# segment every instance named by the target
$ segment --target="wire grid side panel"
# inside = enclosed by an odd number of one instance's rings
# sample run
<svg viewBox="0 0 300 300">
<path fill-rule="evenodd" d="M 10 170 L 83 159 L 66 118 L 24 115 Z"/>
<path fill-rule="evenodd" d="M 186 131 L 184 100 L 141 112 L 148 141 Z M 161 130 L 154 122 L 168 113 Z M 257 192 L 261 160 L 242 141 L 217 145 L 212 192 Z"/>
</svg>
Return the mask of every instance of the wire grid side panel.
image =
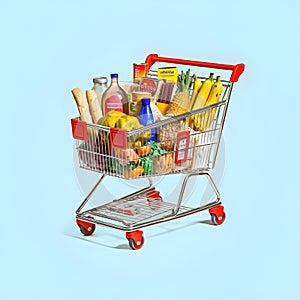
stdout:
<svg viewBox="0 0 300 300">
<path fill-rule="evenodd" d="M 210 168 L 210 159 L 212 147 L 216 140 L 216 136 L 219 132 L 219 127 L 202 132 L 193 130 L 187 127 L 187 130 L 180 131 L 176 131 L 166 138 L 165 133 L 161 134 L 158 142 L 154 142 L 148 145 L 124 149 L 111 148 L 107 138 L 101 132 L 91 138 L 87 141 L 77 141 L 76 146 L 79 158 L 80 167 L 86 169 L 108 175 L 121 178 L 130 179 L 186 172 L 197 169 L 206 169 Z M 183 148 L 177 148 L 181 142 L 177 136 L 178 132 L 187 134 L 188 142 L 185 143 Z M 187 126 L 182 124 L 179 126 Z M 168 130 L 169 134 L 172 131 Z"/>
</svg>

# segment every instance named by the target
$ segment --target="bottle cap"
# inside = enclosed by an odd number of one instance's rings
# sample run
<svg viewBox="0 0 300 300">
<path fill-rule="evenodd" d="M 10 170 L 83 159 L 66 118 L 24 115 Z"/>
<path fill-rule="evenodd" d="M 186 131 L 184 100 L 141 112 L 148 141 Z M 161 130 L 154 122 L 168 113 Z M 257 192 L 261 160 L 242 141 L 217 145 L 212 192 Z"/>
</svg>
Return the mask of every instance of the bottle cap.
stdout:
<svg viewBox="0 0 300 300">
<path fill-rule="evenodd" d="M 150 103 L 150 98 L 143 98 L 142 100 L 142 104 L 145 105 L 151 104 Z"/>
<path fill-rule="evenodd" d="M 96 77 L 94 78 L 93 79 L 93 83 L 98 83 L 103 84 L 107 83 L 107 77 Z"/>
<path fill-rule="evenodd" d="M 118 78 L 118 74 L 117 73 L 113 73 L 112 75 L 111 73 L 111 78 Z"/>
</svg>

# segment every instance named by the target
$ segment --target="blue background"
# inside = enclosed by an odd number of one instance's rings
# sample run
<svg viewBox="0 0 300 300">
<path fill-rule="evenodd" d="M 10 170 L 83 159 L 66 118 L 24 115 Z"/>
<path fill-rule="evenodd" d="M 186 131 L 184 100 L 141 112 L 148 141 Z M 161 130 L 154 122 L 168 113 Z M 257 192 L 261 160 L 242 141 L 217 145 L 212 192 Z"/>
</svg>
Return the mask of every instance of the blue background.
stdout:
<svg viewBox="0 0 300 300">
<path fill-rule="evenodd" d="M 299 194 L 296 188 L 299 166 L 299 81 L 299 6 L 297 1 L 182 1 L 76 1 L 27 1 L 0 2 L 1 44 L 1 118 L 2 122 L 1 161 L 1 216 L 0 299 L 73 299 L 196 299 L 253 300 L 300 299 L 300 276 Z M 209 219 L 207 213 L 145 230 L 146 243 L 140 251 L 129 251 L 122 233 L 98 227 L 93 237 L 83 239 L 75 224 L 75 210 L 83 197 L 75 177 L 72 154 L 73 146 L 69 119 L 77 115 L 76 105 L 69 90 L 77 86 L 83 90 L 91 88 L 93 76 L 118 72 L 121 78 L 131 79 L 132 63 L 143 61 L 149 52 L 166 56 L 234 64 L 242 62 L 246 64 L 246 71 L 235 86 L 224 130 L 226 149 L 226 168 L 220 189 L 227 215 L 225 223 L 217 228 L 197 221 Z"/>
</svg>

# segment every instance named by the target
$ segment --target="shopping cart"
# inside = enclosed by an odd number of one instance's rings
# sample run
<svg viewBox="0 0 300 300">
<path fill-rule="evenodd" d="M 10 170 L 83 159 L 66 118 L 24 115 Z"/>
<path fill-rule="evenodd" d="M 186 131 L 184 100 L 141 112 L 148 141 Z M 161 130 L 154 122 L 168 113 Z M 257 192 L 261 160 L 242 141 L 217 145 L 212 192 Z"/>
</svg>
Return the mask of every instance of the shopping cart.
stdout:
<svg viewBox="0 0 300 300">
<path fill-rule="evenodd" d="M 145 61 L 149 67 L 149 76 L 156 77 L 158 73 L 151 68 L 157 62 L 231 71 L 230 80 L 222 79 L 223 91 L 218 103 L 176 116 L 162 120 L 141 128 L 129 131 L 84 122 L 77 118 L 71 119 L 73 137 L 80 167 L 101 174 L 99 179 L 82 202 L 76 211 L 76 221 L 83 235 L 91 235 L 95 229 L 95 225 L 100 225 L 124 231 L 130 247 L 134 249 L 140 249 L 144 243 L 142 228 L 184 217 L 208 209 L 213 224 L 218 225 L 222 224 L 225 219 L 224 207 L 221 203 L 218 189 L 209 172 L 214 168 L 222 134 L 223 127 L 234 82 L 237 82 L 244 69 L 244 64 L 231 65 L 162 57 L 155 54 L 149 54 Z M 146 179 L 147 186 L 128 195 L 109 201 L 102 199 L 103 203 L 89 209 L 83 209 L 97 189 L 101 187 L 106 176 L 114 177 L 128 180 Z M 194 176 L 202 176 L 206 178 L 216 197 L 214 200 L 204 205 L 186 206 L 183 200 L 188 181 Z M 154 185 L 152 180 L 154 176 L 174 175 L 177 174 L 185 174 L 177 201 L 173 203 L 165 201 Z M 139 141 L 148 134 L 151 129 L 156 131 L 157 142 L 145 146 Z M 206 122 L 198 132 L 189 127 L 189 121 L 193 115 Z M 206 80 L 205 76 L 199 79 Z"/>
</svg>

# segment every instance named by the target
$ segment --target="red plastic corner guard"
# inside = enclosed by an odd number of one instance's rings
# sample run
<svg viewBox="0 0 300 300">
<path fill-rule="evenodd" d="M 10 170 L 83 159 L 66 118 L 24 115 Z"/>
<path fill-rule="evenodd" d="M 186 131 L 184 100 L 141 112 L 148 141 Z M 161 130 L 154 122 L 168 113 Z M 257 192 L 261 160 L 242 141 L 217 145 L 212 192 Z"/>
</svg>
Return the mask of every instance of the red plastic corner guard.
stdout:
<svg viewBox="0 0 300 300">
<path fill-rule="evenodd" d="M 71 119 L 72 133 L 74 139 L 83 140 L 88 140 L 88 133 L 87 129 L 86 122 L 82 121 L 78 119 Z"/>
<path fill-rule="evenodd" d="M 150 69 L 154 63 L 158 62 L 162 62 L 175 64 L 179 64 L 192 66 L 208 68 L 211 68 L 227 70 L 231 70 L 232 72 L 230 79 L 231 82 L 237 82 L 240 76 L 243 72 L 245 68 L 244 64 L 231 65 L 227 64 L 223 64 L 207 62 L 198 61 L 182 59 L 172 58 L 163 57 L 159 57 L 158 54 L 149 54 L 146 58 L 145 62 L 148 64 L 148 68 Z"/>
<path fill-rule="evenodd" d="M 110 141 L 113 148 L 117 148 L 125 150 L 127 149 L 127 131 L 123 129 L 117 128 L 110 128 Z"/>
</svg>

